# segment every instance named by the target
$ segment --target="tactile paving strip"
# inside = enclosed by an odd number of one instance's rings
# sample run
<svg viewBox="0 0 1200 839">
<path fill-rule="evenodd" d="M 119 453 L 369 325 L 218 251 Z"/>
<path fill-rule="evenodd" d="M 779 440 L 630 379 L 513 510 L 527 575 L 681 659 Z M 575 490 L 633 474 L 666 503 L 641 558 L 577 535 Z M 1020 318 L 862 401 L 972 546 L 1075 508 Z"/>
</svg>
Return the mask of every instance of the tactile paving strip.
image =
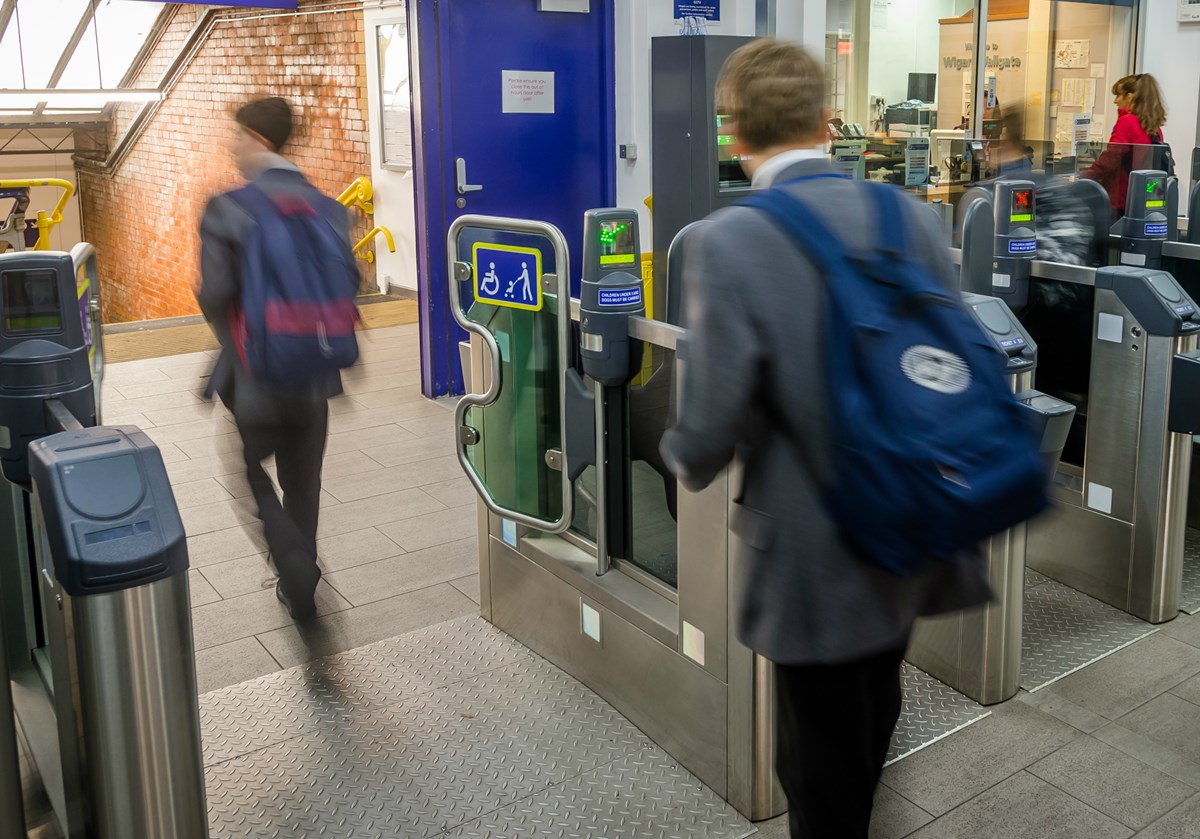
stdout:
<svg viewBox="0 0 1200 839">
<path fill-rule="evenodd" d="M 1153 626 L 1117 609 L 1052 580 L 1025 591 L 1023 632 L 1021 686 L 1032 693 L 1158 630 Z"/>
<path fill-rule="evenodd" d="M 1185 538 L 1182 583 L 1180 606 L 1181 610 L 1191 615 L 1197 614 L 1200 610 L 1200 530 L 1193 528 L 1187 528 Z"/>
<path fill-rule="evenodd" d="M 205 695 L 201 701 L 212 839 L 254 837 L 372 837 L 499 836 L 744 837 L 754 828 L 591 691 L 479 619 L 467 617 Z"/>
<path fill-rule="evenodd" d="M 885 765 L 891 764 L 920 750 L 969 725 L 990 715 L 990 711 L 906 662 L 902 666 L 902 680 L 904 703 Z"/>
</svg>

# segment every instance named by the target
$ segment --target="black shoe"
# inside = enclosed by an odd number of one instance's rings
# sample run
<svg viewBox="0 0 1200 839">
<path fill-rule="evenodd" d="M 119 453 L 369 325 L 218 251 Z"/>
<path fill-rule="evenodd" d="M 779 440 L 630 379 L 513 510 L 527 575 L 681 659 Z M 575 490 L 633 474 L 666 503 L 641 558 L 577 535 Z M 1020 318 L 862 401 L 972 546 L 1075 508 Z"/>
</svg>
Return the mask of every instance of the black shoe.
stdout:
<svg viewBox="0 0 1200 839">
<path fill-rule="evenodd" d="M 293 620 L 300 624 L 310 623 L 316 619 L 317 615 L 316 600 L 312 601 L 303 608 L 298 608 L 291 603 L 284 593 L 282 587 L 282 580 L 276 582 L 276 587 L 277 599 L 284 604 Z"/>
</svg>

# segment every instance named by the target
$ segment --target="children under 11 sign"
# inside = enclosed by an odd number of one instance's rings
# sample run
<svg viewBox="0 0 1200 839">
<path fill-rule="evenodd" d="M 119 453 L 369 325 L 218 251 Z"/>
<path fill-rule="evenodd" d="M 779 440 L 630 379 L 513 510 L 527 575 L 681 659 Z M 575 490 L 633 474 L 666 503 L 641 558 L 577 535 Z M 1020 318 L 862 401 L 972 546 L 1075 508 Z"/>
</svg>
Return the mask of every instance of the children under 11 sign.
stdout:
<svg viewBox="0 0 1200 839">
<path fill-rule="evenodd" d="M 544 303 L 541 285 L 542 268 L 540 251 L 533 248 L 487 243 L 475 243 L 472 248 L 472 265 L 475 299 L 498 306 L 535 311 L 540 311 Z"/>
</svg>

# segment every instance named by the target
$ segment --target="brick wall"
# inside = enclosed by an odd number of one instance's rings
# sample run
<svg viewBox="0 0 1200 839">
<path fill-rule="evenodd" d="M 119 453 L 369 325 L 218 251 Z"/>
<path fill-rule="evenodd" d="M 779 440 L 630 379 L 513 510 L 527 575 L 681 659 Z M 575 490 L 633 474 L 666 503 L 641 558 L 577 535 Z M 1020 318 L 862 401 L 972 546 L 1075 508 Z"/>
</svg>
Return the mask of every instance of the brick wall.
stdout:
<svg viewBox="0 0 1200 839">
<path fill-rule="evenodd" d="M 199 220 L 208 197 L 238 184 L 238 174 L 228 151 L 234 131 L 232 116 L 237 107 L 255 96 L 278 95 L 288 98 L 298 114 L 298 129 L 284 151 L 322 191 L 336 196 L 356 177 L 369 174 L 363 13 L 334 0 L 301 0 L 301 12 L 330 7 L 325 13 L 250 20 L 221 17 L 128 156 L 113 173 L 101 173 L 79 164 L 80 202 L 85 238 L 97 247 L 104 277 L 103 296 L 106 323 L 197 314 L 193 288 L 199 277 Z M 194 10 L 174 17 L 143 74 L 152 86 L 197 21 Z M 351 210 L 352 232 L 356 242 L 372 225 L 358 210 Z M 365 283 L 373 280 L 373 267 L 359 260 Z"/>
</svg>

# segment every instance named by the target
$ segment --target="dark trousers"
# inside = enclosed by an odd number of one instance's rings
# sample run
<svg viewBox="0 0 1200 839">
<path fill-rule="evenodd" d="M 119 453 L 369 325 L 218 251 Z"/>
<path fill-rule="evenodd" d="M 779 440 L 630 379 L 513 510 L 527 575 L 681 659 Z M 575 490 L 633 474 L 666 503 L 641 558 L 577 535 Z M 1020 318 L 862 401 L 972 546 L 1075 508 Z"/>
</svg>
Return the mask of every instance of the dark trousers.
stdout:
<svg viewBox="0 0 1200 839">
<path fill-rule="evenodd" d="M 302 608 L 311 603 L 321 575 L 317 565 L 316 539 L 321 485 L 321 471 L 328 427 L 328 407 L 322 404 L 285 425 L 238 427 L 243 443 L 248 480 L 257 505 L 272 561 L 279 573 L 281 590 L 293 606 Z M 262 463 L 273 454 L 275 458 L 282 501 Z"/>
<path fill-rule="evenodd" d="M 845 664 L 792 666 L 776 665 L 777 705 L 777 772 L 789 803 L 789 820 L 792 839 L 867 839 L 874 794 L 901 709 L 900 667 L 904 652 L 903 648 Z"/>
</svg>

